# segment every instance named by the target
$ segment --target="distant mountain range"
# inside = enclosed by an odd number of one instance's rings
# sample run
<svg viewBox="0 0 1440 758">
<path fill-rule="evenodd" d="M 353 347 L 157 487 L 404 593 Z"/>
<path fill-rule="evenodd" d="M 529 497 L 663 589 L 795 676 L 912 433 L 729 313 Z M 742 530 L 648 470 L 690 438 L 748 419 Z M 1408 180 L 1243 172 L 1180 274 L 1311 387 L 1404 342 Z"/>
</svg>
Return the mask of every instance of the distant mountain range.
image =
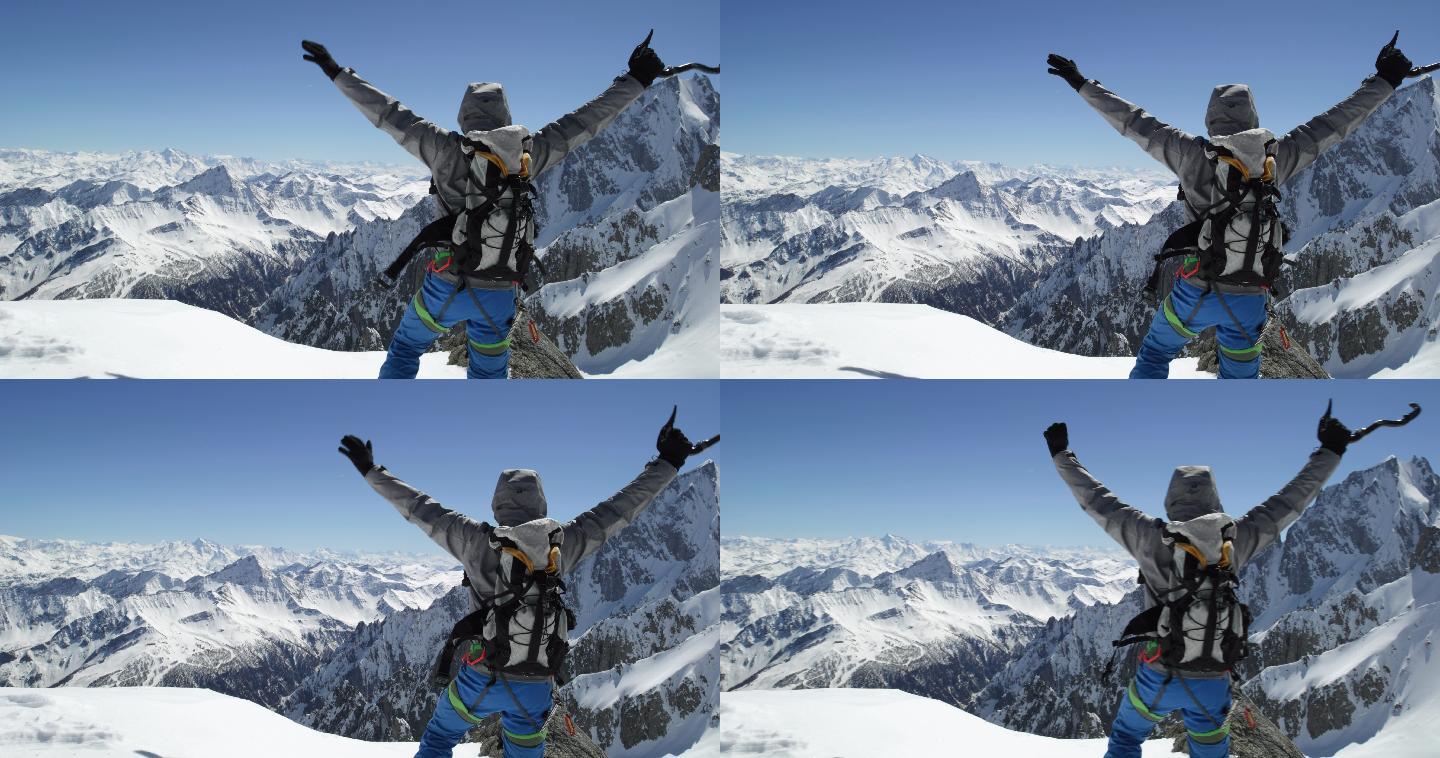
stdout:
<svg viewBox="0 0 1440 758">
<path fill-rule="evenodd" d="M 220 156 L 198 157 L 174 150 L 109 154 L 0 149 L 0 299 L 161 298 L 212 309 L 291 342 L 339 350 L 383 350 L 414 286 L 408 279 L 395 289 L 374 288 L 375 277 L 436 213 L 423 167 L 270 162 Z M 577 150 L 538 182 L 539 247 L 551 281 L 526 299 L 536 322 L 587 373 L 606 374 L 659 356 L 665 373 L 678 376 L 717 376 L 713 352 L 694 349 L 718 328 L 718 94 L 706 77 L 662 79 L 599 136 Z M 371 128 L 358 118 L 355 129 Z"/>
<path fill-rule="evenodd" d="M 918 303 L 974 318 L 1037 346 L 1089 356 L 1133 356 L 1155 310 L 1142 291 L 1162 241 L 1183 222 L 1171 176 L 1150 171 L 1085 170 L 941 161 L 922 156 L 868 160 L 820 160 L 732 155 L 723 155 L 723 299 L 732 304 L 853 302 Z M 1293 233 L 1277 314 L 1290 339 L 1335 377 L 1439 376 L 1440 265 L 1440 93 L 1432 77 L 1403 88 L 1355 132 L 1282 188 L 1282 212 Z"/>
<path fill-rule="evenodd" d="M 726 537 L 722 544 L 725 639 L 721 649 L 725 690 L 887 687 L 941 700 L 1013 730 L 1061 738 L 1103 737 L 1115 712 L 1118 690 L 1133 669 L 1132 656 L 1122 656 L 1114 675 L 1104 677 L 1117 633 L 1141 607 L 1132 564 L 1124 554 L 1037 548 L 988 549 L 950 543 L 915 543 L 895 537 L 818 541 Z M 1388 459 L 1328 487 L 1279 543 L 1261 552 L 1242 572 L 1241 592 L 1255 610 L 1252 656 L 1241 667 L 1244 691 L 1306 755 L 1327 756 L 1364 741 L 1367 755 L 1423 756 L 1429 720 L 1440 706 L 1440 666 L 1431 654 L 1440 602 L 1440 479 L 1425 459 Z"/>
</svg>

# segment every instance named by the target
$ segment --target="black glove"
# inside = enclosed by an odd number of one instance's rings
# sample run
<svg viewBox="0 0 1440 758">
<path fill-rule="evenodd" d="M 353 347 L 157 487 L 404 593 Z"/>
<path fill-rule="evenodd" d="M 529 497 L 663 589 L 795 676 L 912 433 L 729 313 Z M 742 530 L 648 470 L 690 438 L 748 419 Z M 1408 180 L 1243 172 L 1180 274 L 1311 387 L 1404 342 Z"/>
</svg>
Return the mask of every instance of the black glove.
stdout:
<svg viewBox="0 0 1440 758">
<path fill-rule="evenodd" d="M 1398 41 L 1398 29 L 1391 41 L 1383 47 L 1377 57 L 1375 65 L 1378 76 L 1392 85 L 1393 88 L 1398 88 L 1413 68 L 1413 63 L 1395 46 Z"/>
<path fill-rule="evenodd" d="M 325 47 L 318 43 L 303 39 L 302 47 L 307 53 L 303 59 L 317 64 L 330 79 L 334 80 L 342 70 Z"/>
<path fill-rule="evenodd" d="M 670 463 L 678 470 L 682 468 L 688 456 L 695 452 L 695 447 L 680 429 L 674 427 L 674 422 L 677 410 L 673 410 L 670 418 L 660 431 L 657 437 L 656 448 L 660 458 Z"/>
<path fill-rule="evenodd" d="M 1352 433 L 1342 422 L 1327 413 L 1318 423 L 1317 436 L 1321 447 L 1343 456 L 1349 443 L 1352 439 Z"/>
<path fill-rule="evenodd" d="M 374 468 L 373 449 L 370 441 L 363 441 L 353 435 L 347 435 L 342 438 L 339 452 L 350 460 L 360 474 L 364 476 Z"/>
<path fill-rule="evenodd" d="M 636 47 L 629 58 L 628 64 L 629 68 L 628 73 L 648 88 L 653 82 L 664 71 L 665 66 L 654 50 L 649 47 L 653 32 L 653 28 L 643 42 Z"/>
<path fill-rule="evenodd" d="M 1044 436 L 1051 455 L 1052 457 L 1068 449 L 1068 430 L 1067 425 L 1063 422 L 1057 422 L 1052 424 L 1044 431 Z"/>
<path fill-rule="evenodd" d="M 1058 76 L 1066 81 L 1074 89 L 1078 92 L 1087 80 L 1079 71 L 1074 61 L 1052 53 L 1046 58 L 1049 66 L 1048 73 Z"/>
</svg>

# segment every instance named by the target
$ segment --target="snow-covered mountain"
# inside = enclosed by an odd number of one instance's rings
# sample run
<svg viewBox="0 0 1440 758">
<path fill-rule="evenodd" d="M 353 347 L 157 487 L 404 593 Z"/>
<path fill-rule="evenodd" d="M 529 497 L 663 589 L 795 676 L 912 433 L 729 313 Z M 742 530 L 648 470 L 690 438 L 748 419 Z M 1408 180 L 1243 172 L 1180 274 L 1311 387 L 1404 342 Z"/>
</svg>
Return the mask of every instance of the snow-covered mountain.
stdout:
<svg viewBox="0 0 1440 758">
<path fill-rule="evenodd" d="M 1099 550 L 1050 550 L 1016 547 L 986 549 L 946 542 L 916 543 L 894 536 L 839 541 L 726 538 L 722 541 L 726 640 L 722 648 L 722 683 L 726 691 L 741 689 L 844 687 L 894 687 L 957 704 L 965 702 L 997 672 L 1047 619 L 1069 615 L 1077 608 L 1118 601 L 1132 581 L 1133 565 L 1125 555 Z"/>
<path fill-rule="evenodd" d="M 1074 239 L 1121 224 L 1143 222 L 1174 197 L 1168 178 L 1152 173 L 1069 170 L 1040 167 L 1015 171 L 986 164 L 947 163 L 924 157 L 845 161 L 762 158 L 724 154 L 724 301 L 757 304 L 871 301 L 927 304 L 993 323 Z"/>
<path fill-rule="evenodd" d="M 989 164 L 949 163 L 922 157 L 865 161 L 751 157 L 725 154 L 722 214 L 724 302 L 749 304 L 866 301 L 920 303 L 976 319 L 1036 346 L 1089 357 L 1133 356 L 1155 308 L 1142 291 L 1162 241 L 1184 222 L 1170 177 L 1147 172 L 1075 171 L 1043 167 L 1019 170 Z M 1359 129 L 1282 188 L 1282 210 L 1293 233 L 1277 313 L 1296 349 L 1308 352 L 1333 377 L 1433 376 L 1440 372 L 1440 303 L 1436 257 L 1440 252 L 1440 90 L 1430 77 L 1403 88 Z"/>
<path fill-rule="evenodd" d="M 319 730 L 367 740 L 415 740 L 429 717 L 436 695 L 429 681 L 435 653 L 453 624 L 470 610 L 458 567 L 448 558 L 220 546 L 203 540 L 146 545 L 0 538 L 0 686 L 201 686 L 257 702 Z M 570 601 L 578 616 L 570 660 L 571 678 L 559 695 L 577 725 L 613 757 L 677 754 L 714 738 L 718 706 L 720 602 L 718 469 L 708 462 L 679 476 L 644 514 L 580 565 L 568 579 Z"/>
<path fill-rule="evenodd" d="M 719 95 L 706 77 L 659 80 L 602 134 L 581 147 L 538 181 L 537 219 L 542 227 L 536 244 L 550 281 L 526 301 L 538 325 L 587 373 L 609 373 L 632 361 L 643 361 L 694 344 L 695 337 L 717 330 L 718 147 Z M 393 220 L 374 220 L 325 241 L 308 266 L 283 284 L 254 313 L 256 327 L 290 341 L 344 350 L 384 349 L 403 311 L 401 304 L 415 286 L 408 279 L 390 291 L 373 289 L 374 278 L 437 212 L 428 198 Z M 717 376 L 712 350 L 689 349 L 680 360 L 666 361 L 684 376 Z"/>
<path fill-rule="evenodd" d="M 718 708 L 719 540 L 718 470 L 712 462 L 682 474 L 639 518 L 576 569 L 568 580 L 569 596 L 578 617 L 569 660 L 572 678 L 559 693 L 577 724 L 612 756 L 657 756 L 685 751 L 711 729 Z M 319 730 L 372 740 L 417 739 L 434 705 L 435 691 L 428 682 L 435 655 L 454 622 L 468 613 L 468 599 L 458 588 L 428 608 L 401 611 L 360 629 L 300 684 L 285 706 L 286 715 Z"/>
<path fill-rule="evenodd" d="M 0 152 L 0 299 L 162 298 L 216 310 L 289 342 L 338 350 L 383 350 L 414 287 L 412 280 L 383 290 L 372 285 L 377 275 L 436 212 L 421 167 L 391 168 L 190 156 L 173 150 L 115 155 L 54 153 L 35 150 L 4 150 Z M 634 365 L 652 358 L 672 376 L 716 376 L 719 370 L 708 344 L 718 328 L 718 159 L 719 95 L 706 77 L 660 80 L 604 132 L 538 181 L 539 247 L 551 281 L 527 301 L 536 322 L 586 373 L 637 372 Z"/>
<path fill-rule="evenodd" d="M 350 635 L 356 625 L 405 609 L 427 607 L 459 580 L 453 563 L 402 555 L 356 555 L 331 552 L 298 553 L 270 548 L 226 547 L 202 540 L 146 545 L 34 540 L 0 537 L 0 686 L 201 686 L 276 707 L 309 669 Z"/>
<path fill-rule="evenodd" d="M 243 319 L 302 264 L 323 238 L 366 220 L 395 218 L 425 195 L 426 183 L 415 171 L 361 165 L 269 164 L 255 161 L 190 156 L 183 153 L 63 154 L 29 150 L 0 151 L 8 175 L 0 186 L 0 299 L 39 299 L 125 297 L 178 299 Z"/>
<path fill-rule="evenodd" d="M 1435 258 L 1440 228 L 1440 92 L 1430 77 L 1402 89 L 1351 135 L 1283 187 L 1281 208 L 1294 234 L 1286 250 L 1296 264 L 1288 269 L 1281 286 L 1289 296 L 1277 303 L 1277 312 L 1295 343 L 1318 360 L 1332 376 L 1357 378 L 1379 374 L 1408 376 L 1433 375 L 1437 317 Z M 1126 226 L 1078 242 L 999 322 L 1003 329 L 1026 341 L 1052 348 L 1091 355 L 1133 354 L 1154 310 L 1140 292 L 1153 265 L 1149 257 L 1182 219 L 1177 204 L 1145 224 Z"/>
<path fill-rule="evenodd" d="M 1436 707 L 1432 694 L 1440 691 L 1440 674 L 1427 667 L 1427 645 L 1437 598 L 1416 568 L 1431 565 L 1435 527 L 1440 520 L 1440 480 L 1425 459 L 1390 459 L 1329 486 L 1279 543 L 1261 553 L 1242 573 L 1242 593 L 1255 612 L 1251 656 L 1241 667 L 1245 691 L 1307 755 L 1426 755 L 1415 740 L 1418 718 L 1410 708 Z M 1102 677 L 1112 653 L 1109 642 L 1141 606 L 1138 590 L 1117 606 L 1095 605 L 1051 623 L 967 706 L 972 712 L 1013 729 L 1064 737 L 1103 735 L 1116 707 L 1115 691 L 1133 671 L 1133 656 L 1122 655 L 1109 681 Z"/>
<path fill-rule="evenodd" d="M 1142 605 L 1130 561 L 1096 551 L 1057 552 L 1012 546 L 991 551 L 944 543 L 913 544 L 895 537 L 841 541 L 726 538 L 722 543 L 726 636 L 722 659 L 725 691 L 809 687 L 892 687 L 946 701 L 1008 729 L 1062 739 L 1104 736 L 1118 704 L 1117 691 L 1133 672 L 1133 655 L 1121 654 L 1111 671 L 1112 640 Z M 1251 656 L 1240 666 L 1244 691 L 1285 736 L 1311 756 L 1422 756 L 1433 746 L 1427 727 L 1440 703 L 1440 676 L 1431 659 L 1440 596 L 1440 479 L 1426 460 L 1391 458 L 1328 486 L 1279 543 L 1262 552 L 1242 572 L 1241 593 L 1254 610 Z M 965 681 L 965 671 L 983 672 L 978 681 Z"/>
</svg>

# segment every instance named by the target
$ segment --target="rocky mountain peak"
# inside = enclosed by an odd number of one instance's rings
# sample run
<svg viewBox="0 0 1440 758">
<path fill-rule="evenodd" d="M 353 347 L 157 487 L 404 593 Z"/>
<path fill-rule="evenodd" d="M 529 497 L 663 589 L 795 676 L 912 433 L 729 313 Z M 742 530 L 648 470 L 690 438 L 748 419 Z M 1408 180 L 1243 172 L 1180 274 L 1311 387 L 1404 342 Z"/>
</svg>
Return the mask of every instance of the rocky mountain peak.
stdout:
<svg viewBox="0 0 1440 758">
<path fill-rule="evenodd" d="M 235 179 L 226 165 L 220 164 L 205 170 L 189 180 L 177 185 L 175 189 L 180 191 L 219 197 L 232 197 L 238 195 L 240 190 Z"/>
<path fill-rule="evenodd" d="M 273 577 L 270 571 L 264 567 L 255 555 L 247 555 L 211 574 L 207 578 L 215 582 L 225 584 L 234 584 L 244 586 L 257 586 L 269 583 Z"/>
<path fill-rule="evenodd" d="M 943 551 L 936 551 L 892 575 L 912 580 L 920 580 L 941 583 L 949 583 L 959 581 L 960 577 L 959 569 L 949 555 Z"/>
<path fill-rule="evenodd" d="M 986 189 L 975 172 L 966 170 L 962 172 L 930 191 L 933 196 L 961 201 L 983 199 Z"/>
</svg>

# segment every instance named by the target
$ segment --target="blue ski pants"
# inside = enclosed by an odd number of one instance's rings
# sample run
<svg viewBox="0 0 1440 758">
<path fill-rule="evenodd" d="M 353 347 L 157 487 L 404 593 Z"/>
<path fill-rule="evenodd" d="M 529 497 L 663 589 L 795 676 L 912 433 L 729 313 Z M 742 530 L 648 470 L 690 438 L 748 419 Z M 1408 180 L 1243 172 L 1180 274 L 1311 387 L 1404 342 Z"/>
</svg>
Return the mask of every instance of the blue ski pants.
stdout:
<svg viewBox="0 0 1440 758">
<path fill-rule="evenodd" d="M 552 705 L 551 682 L 515 682 L 480 673 L 469 666 L 463 666 L 460 673 L 440 695 L 434 712 L 420 740 L 416 758 L 450 758 L 454 747 L 462 741 L 468 731 L 485 717 L 498 712 L 501 716 L 503 751 L 504 758 L 544 758 L 546 734 L 544 725 Z"/>
<path fill-rule="evenodd" d="M 1229 728 L 1225 721 L 1231 706 L 1231 697 L 1228 678 L 1185 678 L 1177 673 L 1170 678 L 1142 664 L 1121 699 L 1119 711 L 1112 726 L 1106 758 L 1140 758 L 1142 744 L 1159 721 L 1174 710 L 1180 710 L 1188 733 L 1189 753 L 1192 758 L 1226 758 L 1229 754 Z"/>
<path fill-rule="evenodd" d="M 516 313 L 514 289 L 482 289 L 467 287 L 462 289 L 427 271 L 422 288 L 412 299 L 393 337 L 379 375 L 380 379 L 413 379 L 417 375 L 420 358 L 440 336 L 462 320 L 466 322 L 469 365 L 467 375 L 469 379 L 503 379 L 507 376 L 510 343 L 507 335 Z"/>
<path fill-rule="evenodd" d="M 1168 378 L 1170 363 L 1184 346 L 1210 326 L 1216 326 L 1219 348 L 1220 378 L 1257 378 L 1261 364 L 1260 336 L 1266 323 L 1268 294 L 1223 294 L 1206 290 L 1180 278 L 1158 309 L 1140 347 L 1130 378 Z"/>
</svg>

